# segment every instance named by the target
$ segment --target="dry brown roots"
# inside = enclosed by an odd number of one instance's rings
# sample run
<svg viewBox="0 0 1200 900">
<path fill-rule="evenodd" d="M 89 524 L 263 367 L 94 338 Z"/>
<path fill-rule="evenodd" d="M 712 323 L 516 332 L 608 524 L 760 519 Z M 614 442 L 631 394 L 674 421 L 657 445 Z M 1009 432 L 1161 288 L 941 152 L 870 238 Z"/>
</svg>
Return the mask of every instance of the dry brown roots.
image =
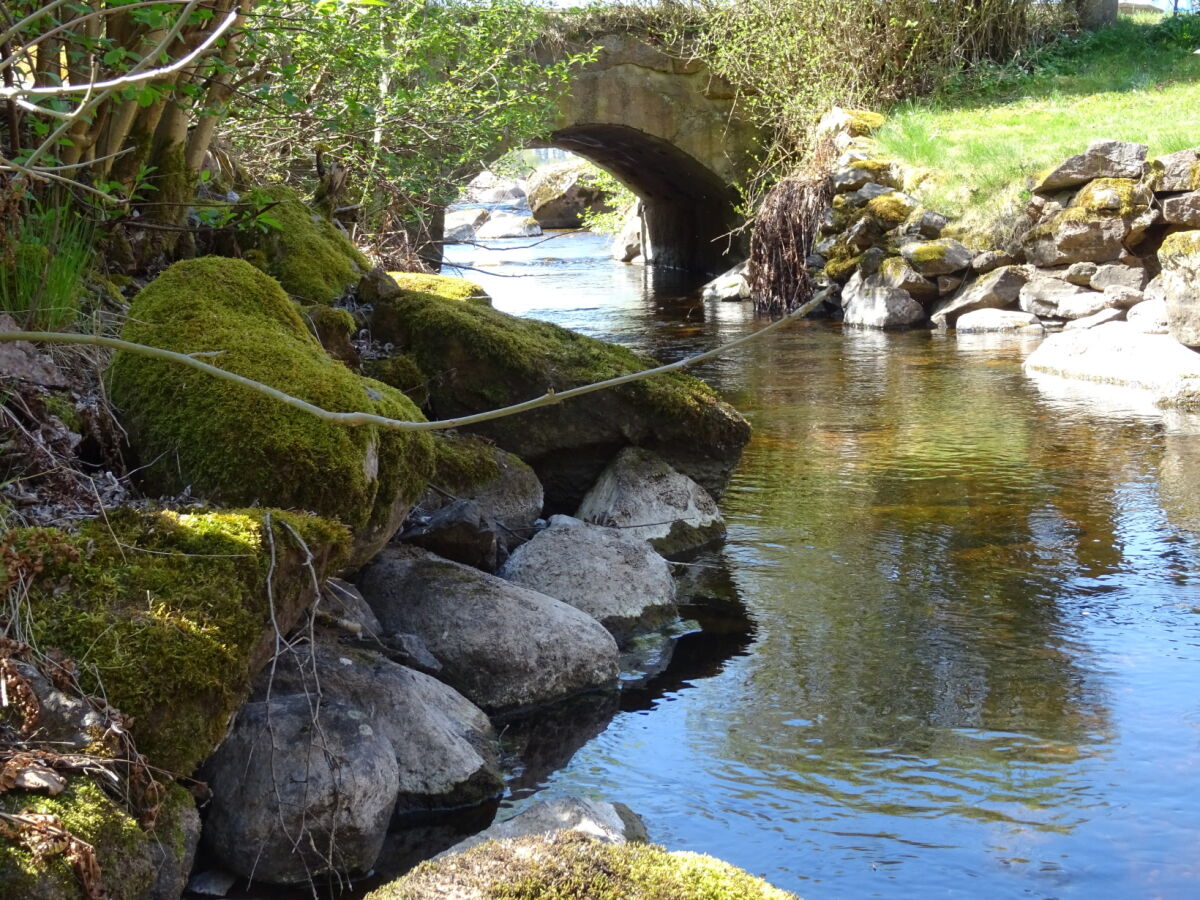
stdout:
<svg viewBox="0 0 1200 900">
<path fill-rule="evenodd" d="M 812 250 L 822 219 L 832 202 L 832 189 L 828 175 L 828 161 L 832 154 L 832 147 L 819 147 L 812 159 L 807 173 L 783 179 L 768 192 L 755 218 L 750 257 L 749 280 L 757 311 L 770 314 L 781 314 L 789 312 L 811 299 L 816 288 L 806 261 Z"/>
</svg>

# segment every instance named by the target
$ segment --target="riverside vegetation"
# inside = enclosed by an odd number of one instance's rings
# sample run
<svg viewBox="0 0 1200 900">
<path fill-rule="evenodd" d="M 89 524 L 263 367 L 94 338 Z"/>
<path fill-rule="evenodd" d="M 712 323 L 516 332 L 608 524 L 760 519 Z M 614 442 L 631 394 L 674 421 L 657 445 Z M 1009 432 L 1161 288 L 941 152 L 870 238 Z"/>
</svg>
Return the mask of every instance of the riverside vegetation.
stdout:
<svg viewBox="0 0 1200 900">
<path fill-rule="evenodd" d="M 1195 224 L 1140 221 L 1173 201 L 1183 218 L 1197 189 L 1184 120 L 1157 129 L 1153 153 L 1186 152 L 1146 166 L 1145 149 L 1083 154 L 1084 174 L 1025 198 L 1021 178 L 1082 150 L 1066 131 L 1083 123 L 1082 101 L 1058 96 L 1107 84 L 1102 110 L 1153 79 L 1145 114 L 1188 101 L 1197 70 L 1187 54 L 1194 17 L 1073 37 L 1081 5 L 1006 1 L 964 5 L 947 26 L 943 7 L 913 0 L 853 5 L 791 0 L 772 7 L 610 8 L 556 16 L 520 3 L 358 5 L 217 3 L 17 6 L 1 40 L 2 332 L 32 327 L 96 332 L 197 357 L 331 411 L 367 411 L 410 422 L 457 417 L 652 367 L 653 360 L 559 328 L 498 313 L 478 285 L 417 270 L 441 210 L 468 171 L 550 128 L 553 98 L 587 51 L 549 69 L 529 64 L 534 44 L 628 28 L 702 58 L 739 87 L 745 109 L 770 135 L 760 166 L 743 184 L 748 211 L 801 162 L 813 178 L 818 113 L 834 103 L 883 105 L 933 93 L 887 117 L 853 114 L 825 127 L 851 175 L 830 189 L 823 259 L 812 226 L 798 260 L 847 296 L 908 307 L 910 325 L 959 292 L 981 253 L 967 233 L 996 223 L 991 197 L 1034 203 L 1023 251 L 1074 270 L 1032 299 L 1062 313 L 1064 293 L 1117 298 L 1159 285 L 1166 305 L 1196 284 Z M 684 554 L 721 535 L 718 500 L 749 436 L 749 424 L 696 378 L 669 373 L 449 435 L 341 427 L 245 388 L 137 353 L 1 342 L 0 578 L 6 601 L 0 616 L 0 892 L 38 898 L 178 898 L 197 858 L 259 882 L 339 884 L 389 863 L 384 842 L 416 821 L 494 799 L 501 785 L 496 723 L 582 693 L 615 691 L 622 649 L 674 619 L 675 587 L 660 553 L 630 531 L 703 516 L 703 527 L 646 534 L 661 553 Z M 722 863 L 645 846 L 634 817 L 603 803 L 573 813 L 575 826 L 608 840 L 510 835 L 380 888 L 379 897 L 430 897 L 454 883 L 495 896 L 781 897 L 785 894 Z M 1035 153 L 1036 132 L 1007 138 L 991 159 L 972 141 L 933 138 L 1008 122 L 1013 94 L 1063 132 Z M 1078 224 L 1103 247 L 1068 261 L 1060 253 Z M 1115 264 L 1140 271 L 1138 286 L 1104 283 Z M 589 583 L 650 586 L 598 599 Z M 536 554 L 578 553 L 558 572 Z M 976 85 L 967 104 L 945 100 L 962 83 Z M 1145 138 L 1131 120 L 1108 137 Z"/>
</svg>

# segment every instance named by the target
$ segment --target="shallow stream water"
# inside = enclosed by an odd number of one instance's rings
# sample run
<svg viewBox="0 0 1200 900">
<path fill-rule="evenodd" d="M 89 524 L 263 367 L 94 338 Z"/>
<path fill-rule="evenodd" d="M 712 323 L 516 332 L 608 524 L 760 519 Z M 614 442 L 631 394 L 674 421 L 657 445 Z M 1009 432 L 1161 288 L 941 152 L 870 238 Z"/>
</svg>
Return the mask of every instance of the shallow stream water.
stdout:
<svg viewBox="0 0 1200 900">
<path fill-rule="evenodd" d="M 725 654 L 586 724 L 549 767 L 515 769 L 501 818 L 540 798 L 576 793 L 626 803 L 643 816 L 653 841 L 719 856 L 809 899 L 881 897 L 1200 898 L 1200 417 L 1164 416 L 1123 395 L 1026 378 L 1020 362 L 1035 344 L 845 330 L 834 324 L 804 321 L 697 370 L 754 423 L 754 434 L 723 503 L 729 540 L 693 569 L 730 584 L 755 622 L 754 639 L 725 645 Z M 694 282 L 608 261 L 603 238 L 575 236 L 493 242 L 505 252 L 450 246 L 450 260 L 476 267 L 462 274 L 484 284 L 501 310 L 547 320 L 673 360 L 760 327 L 745 303 L 702 303 Z"/>
</svg>

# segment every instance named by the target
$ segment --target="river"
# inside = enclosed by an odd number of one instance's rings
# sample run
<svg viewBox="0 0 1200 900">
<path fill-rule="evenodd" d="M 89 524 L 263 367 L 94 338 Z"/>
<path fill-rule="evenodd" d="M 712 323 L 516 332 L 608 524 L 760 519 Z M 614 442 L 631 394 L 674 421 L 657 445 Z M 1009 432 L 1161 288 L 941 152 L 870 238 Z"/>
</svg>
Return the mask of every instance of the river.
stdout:
<svg viewBox="0 0 1200 900">
<path fill-rule="evenodd" d="M 624 703 L 552 772 L 515 772 L 501 818 L 537 799 L 576 793 L 626 803 L 641 815 L 656 843 L 716 855 L 812 900 L 878 897 L 1194 898 L 1200 896 L 1200 417 L 1160 415 L 1129 397 L 1027 379 L 1020 362 L 1034 344 L 959 339 L 922 332 L 884 334 L 803 321 L 696 370 L 752 421 L 754 434 L 722 505 L 730 531 L 724 547 L 696 562 L 728 579 L 756 625 L 753 642 L 640 703 Z M 746 303 L 702 303 L 692 281 L 608 261 L 602 238 L 586 235 L 494 242 L 504 253 L 459 246 L 447 250 L 505 311 L 555 322 L 673 360 L 760 327 Z"/>
</svg>

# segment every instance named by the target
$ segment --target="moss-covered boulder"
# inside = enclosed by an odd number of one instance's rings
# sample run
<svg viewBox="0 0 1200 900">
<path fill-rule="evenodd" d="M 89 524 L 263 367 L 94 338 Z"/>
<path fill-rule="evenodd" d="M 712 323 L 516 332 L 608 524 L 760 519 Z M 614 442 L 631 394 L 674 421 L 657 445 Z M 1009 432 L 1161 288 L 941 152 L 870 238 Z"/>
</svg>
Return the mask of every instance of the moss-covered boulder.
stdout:
<svg viewBox="0 0 1200 900">
<path fill-rule="evenodd" d="M 0 795 L 0 813 L 55 817 L 48 821 L 94 849 L 94 859 L 99 868 L 99 884 L 111 898 L 126 900 L 176 900 L 184 888 L 199 835 L 199 818 L 191 795 L 178 785 L 169 785 L 153 828 L 144 829 L 127 809 L 107 794 L 96 777 L 78 775 L 71 778 L 65 790 L 56 796 L 17 790 Z M 0 836 L 0 897 L 28 900 L 73 900 L 84 895 L 79 880 L 65 852 L 36 855 L 25 841 L 9 836 Z"/>
<path fill-rule="evenodd" d="M 351 366 L 358 365 L 358 354 L 351 341 L 357 330 L 357 324 L 352 314 L 345 309 L 320 304 L 301 308 L 301 315 L 323 348 L 330 356 Z"/>
<path fill-rule="evenodd" d="M 543 483 L 550 511 L 573 511 L 601 470 L 624 445 L 646 446 L 719 498 L 749 436 L 749 424 L 698 379 L 673 372 L 475 426 L 471 428 L 532 465 Z M 432 413 L 439 418 L 457 417 L 533 399 L 552 389 L 558 392 L 653 367 L 655 360 L 551 324 L 526 319 L 424 293 L 405 292 L 390 300 L 383 319 L 377 306 L 374 328 L 376 339 L 389 341 L 413 358 L 428 378 Z"/>
<path fill-rule="evenodd" d="M 465 301 L 484 306 L 492 306 L 492 299 L 481 286 L 466 279 L 451 276 L 421 273 L 399 272 L 387 272 L 398 288 L 404 291 L 415 291 L 434 294 L 448 299 Z"/>
<path fill-rule="evenodd" d="M 26 625 L 39 649 L 60 651 L 78 663 L 82 688 L 102 698 L 133 720 L 132 733 L 139 751 L 161 770 L 189 775 L 224 735 L 227 723 L 249 693 L 251 679 L 275 651 L 275 626 L 285 632 L 295 627 L 313 599 L 312 582 L 344 563 L 350 539 L 344 527 L 309 515 L 257 509 L 211 512 L 111 510 L 104 519 L 84 522 L 73 533 L 50 529 L 20 529 L 9 532 L 0 545 L 8 568 L 0 571 L 0 588 L 27 579 L 30 617 Z M 311 551 L 311 570 L 304 562 Z"/>
<path fill-rule="evenodd" d="M 796 900 L 795 896 L 718 859 L 690 852 L 669 852 L 656 845 L 639 843 L 611 844 L 578 833 L 566 832 L 487 842 L 460 854 L 424 863 L 406 876 L 369 894 L 365 900 L 432 900 L 451 896 L 460 900 L 713 900 Z"/>
<path fill-rule="evenodd" d="M 390 538 L 425 487 L 433 465 L 432 441 L 424 434 L 333 424 L 248 388 L 174 363 L 118 352 L 109 370 L 110 395 L 119 410 L 132 445 L 145 468 L 140 473 L 148 490 L 171 495 L 190 487 L 192 493 L 226 505 L 265 505 L 306 510 L 347 524 L 356 537 L 351 564 L 362 563 Z M 175 263 L 135 297 L 122 336 L 125 340 L 185 353 L 206 353 L 212 364 L 284 391 L 329 411 L 366 411 L 402 420 L 421 420 L 420 411 L 399 391 L 350 371 L 323 351 L 278 283 L 244 261 L 210 257 Z"/>
<path fill-rule="evenodd" d="M 289 294 L 309 303 L 329 303 L 348 291 L 370 267 L 370 262 L 334 223 L 308 205 L 289 186 L 277 185 L 264 190 L 264 200 L 271 205 L 267 213 L 280 225 L 265 236 L 261 242 L 268 272 L 275 277 Z"/>
</svg>

